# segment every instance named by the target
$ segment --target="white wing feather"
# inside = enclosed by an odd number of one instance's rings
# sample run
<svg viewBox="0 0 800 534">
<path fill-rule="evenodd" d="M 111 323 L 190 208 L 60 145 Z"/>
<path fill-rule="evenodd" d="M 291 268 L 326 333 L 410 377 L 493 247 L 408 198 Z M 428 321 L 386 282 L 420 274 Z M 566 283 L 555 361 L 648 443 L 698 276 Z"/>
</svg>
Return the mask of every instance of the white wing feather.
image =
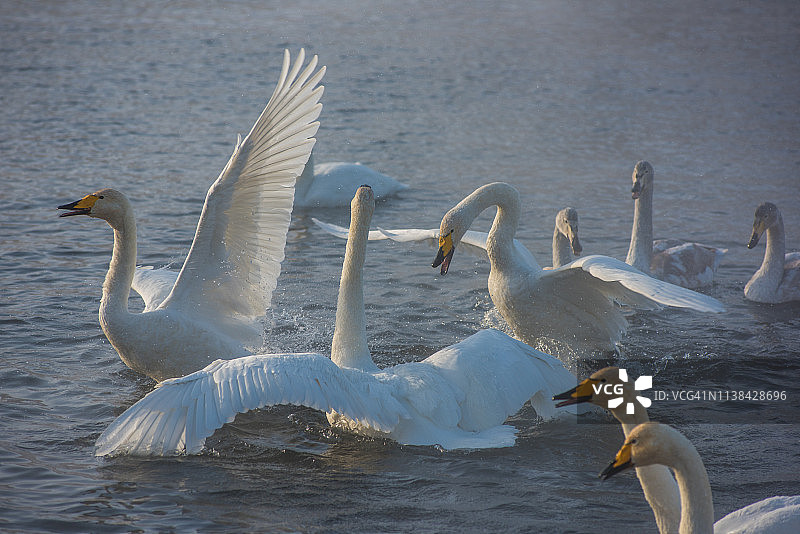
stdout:
<svg viewBox="0 0 800 534">
<path fill-rule="evenodd" d="M 615 258 L 598 255 L 590 255 L 576 260 L 560 268 L 545 272 L 543 276 L 563 279 L 568 284 L 579 270 L 588 273 L 597 281 L 617 285 L 608 289 L 614 294 L 613 298 L 623 304 L 641 306 L 641 296 L 660 306 L 670 306 L 693 309 L 698 311 L 720 313 L 725 309 L 722 303 L 712 297 L 656 279 Z M 635 295 L 627 297 L 624 292 L 619 292 L 619 285 Z"/>
<path fill-rule="evenodd" d="M 337 367 L 327 356 L 309 354 L 280 354 L 247 356 L 233 360 L 217 360 L 202 370 L 180 378 L 165 380 L 155 389 L 131 407 L 112 423 L 96 441 L 97 456 L 122 454 L 143 455 L 165 455 L 192 454 L 200 452 L 207 438 L 223 425 L 233 420 L 238 413 L 273 405 L 300 405 L 328 412 L 334 411 L 362 424 L 383 432 L 390 432 L 402 417 L 408 417 L 407 411 L 392 395 L 390 386 L 379 381 L 373 375 L 355 370 Z"/>
<path fill-rule="evenodd" d="M 143 312 L 149 312 L 156 309 L 170 293 L 178 277 L 178 272 L 163 268 L 156 269 L 151 266 L 138 266 L 135 271 L 131 286 L 131 288 L 139 294 L 144 301 L 145 305 Z"/>
<path fill-rule="evenodd" d="M 211 319 L 219 317 L 237 317 L 246 322 L 265 314 L 279 275 L 292 208 L 295 181 L 309 157 L 317 130 L 323 87 L 318 85 L 325 71 L 324 66 L 312 75 L 317 63 L 316 55 L 300 73 L 305 56 L 302 50 L 289 72 L 290 57 L 287 50 L 278 84 L 266 107 L 248 135 L 238 142 L 230 159 L 218 178 L 209 189 L 191 248 L 173 289 L 160 306 L 206 316 Z"/>
</svg>

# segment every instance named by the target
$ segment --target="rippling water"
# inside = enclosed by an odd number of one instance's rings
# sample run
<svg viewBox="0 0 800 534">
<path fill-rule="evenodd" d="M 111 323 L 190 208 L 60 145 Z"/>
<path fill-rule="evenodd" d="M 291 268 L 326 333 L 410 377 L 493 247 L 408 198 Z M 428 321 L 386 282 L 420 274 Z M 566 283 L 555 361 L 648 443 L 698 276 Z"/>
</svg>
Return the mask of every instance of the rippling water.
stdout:
<svg viewBox="0 0 800 534">
<path fill-rule="evenodd" d="M 651 160 L 656 170 L 655 236 L 686 237 L 730 249 L 709 292 L 729 308 L 719 316 L 669 311 L 635 315 L 618 363 L 638 374 L 654 374 L 655 389 L 679 388 L 786 391 L 783 403 L 654 402 L 653 416 L 677 424 L 696 443 L 709 471 L 718 516 L 768 495 L 800 493 L 797 471 L 800 449 L 800 305 L 762 306 L 742 300 L 743 285 L 762 260 L 763 248 L 746 250 L 755 205 L 770 199 L 783 210 L 789 247 L 800 248 L 800 68 L 800 13 L 795 2 L 627 3 L 505 2 L 494 5 L 335 2 L 325 6 L 307 0 L 273 8 L 260 1 L 211 6 L 189 0 L 167 4 L 136 0 L 124 3 L 5 3 L 0 26 L 0 159 L 3 163 L 0 220 L 0 529 L 7 531 L 484 531 L 577 532 L 654 531 L 653 519 L 632 474 L 601 483 L 595 478 L 622 442 L 619 426 L 597 416 L 594 424 L 542 423 L 526 408 L 510 420 L 521 431 L 517 447 L 492 451 L 450 452 L 359 438 L 330 430 L 322 413 L 283 407 L 241 416 L 212 437 L 208 454 L 180 459 L 95 459 L 92 443 L 111 420 L 152 388 L 153 382 L 125 368 L 96 322 L 101 285 L 111 252 L 112 232 L 98 220 L 57 219 L 54 207 L 107 185 L 125 191 L 136 206 L 141 263 L 179 266 L 188 249 L 206 190 L 225 162 L 238 133 L 247 131 L 271 92 L 284 47 L 317 53 L 328 69 L 316 160 L 360 161 L 412 185 L 402 196 L 378 204 L 373 223 L 382 227 L 437 227 L 442 214 L 476 186 L 499 179 L 516 184 L 526 202 L 519 237 L 546 264 L 555 212 L 569 203 L 579 210 L 584 251 L 625 258 L 632 217 L 629 174 L 638 158 Z M 369 245 L 366 276 L 370 346 L 381 366 L 421 358 L 491 323 L 486 259 L 461 256 L 444 280 L 429 267 L 433 249 L 375 242 Z M 345 245 L 313 227 L 311 216 L 347 225 L 347 209 L 295 212 L 266 339 L 268 350 L 327 352 L 332 334 L 338 276 Z M 489 213 L 475 225 L 488 229 Z"/>
</svg>

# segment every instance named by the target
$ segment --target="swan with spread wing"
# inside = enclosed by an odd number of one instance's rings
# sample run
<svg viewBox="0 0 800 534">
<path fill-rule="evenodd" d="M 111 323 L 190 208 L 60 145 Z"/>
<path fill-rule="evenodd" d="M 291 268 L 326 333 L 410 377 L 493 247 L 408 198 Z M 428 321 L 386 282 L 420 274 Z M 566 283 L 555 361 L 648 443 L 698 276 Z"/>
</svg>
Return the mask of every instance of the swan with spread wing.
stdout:
<svg viewBox="0 0 800 534">
<path fill-rule="evenodd" d="M 59 207 L 62 217 L 84 215 L 105 220 L 114 230 L 113 253 L 103 287 L 99 316 L 102 330 L 127 366 L 157 380 L 184 375 L 202 368 L 218 358 L 242 356 L 261 344 L 262 326 L 259 320 L 266 312 L 279 275 L 292 210 L 294 185 L 312 150 L 320 112 L 323 87 L 318 85 L 326 68 L 316 70 L 317 56 L 304 67 L 305 54 L 302 50 L 293 65 L 286 50 L 278 83 L 265 108 L 247 136 L 239 140 L 226 166 L 208 191 L 192 245 L 180 273 L 159 269 L 136 269 L 136 225 L 132 206 L 124 194 L 112 189 L 102 189 L 79 200 Z M 144 313 L 131 313 L 127 307 L 131 285 L 145 300 Z"/>
</svg>

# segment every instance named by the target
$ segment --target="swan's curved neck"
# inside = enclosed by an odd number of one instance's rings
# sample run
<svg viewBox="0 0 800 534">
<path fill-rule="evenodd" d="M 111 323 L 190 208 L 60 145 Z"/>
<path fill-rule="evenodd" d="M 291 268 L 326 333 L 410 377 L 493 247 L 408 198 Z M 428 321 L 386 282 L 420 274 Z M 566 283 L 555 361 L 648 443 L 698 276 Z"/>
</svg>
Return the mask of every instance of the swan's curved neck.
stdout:
<svg viewBox="0 0 800 534">
<path fill-rule="evenodd" d="M 566 236 L 556 227 L 554 231 L 552 245 L 552 267 L 555 268 L 559 267 L 571 262 L 572 260 L 571 244 L 568 237 Z"/>
<path fill-rule="evenodd" d="M 762 263 L 761 270 L 764 276 L 768 278 L 772 286 L 776 289 L 782 280 L 785 260 L 785 238 L 784 227 L 781 214 L 779 212 L 776 222 L 766 230 L 766 246 L 764 259 Z"/>
<path fill-rule="evenodd" d="M 313 152 L 309 157 L 309 158 L 301 174 L 297 179 L 295 183 L 295 199 L 301 200 L 305 198 L 314 181 L 314 171 Z"/>
<path fill-rule="evenodd" d="M 630 244 L 626 263 L 649 275 L 653 256 L 653 236 L 652 207 L 653 193 L 651 182 L 645 189 L 639 198 L 634 201 L 634 218 Z"/>
<path fill-rule="evenodd" d="M 624 402 L 618 407 L 610 410 L 612 414 L 620 423 L 623 429 L 624 435 L 627 437 L 634 428 L 638 425 L 649 421 L 649 417 L 646 409 L 635 399 L 635 395 L 631 395 L 630 399 L 626 397 Z M 634 408 L 634 414 L 627 414 L 627 404 L 633 404 Z"/>
<path fill-rule="evenodd" d="M 131 286 L 136 265 L 137 249 L 137 240 L 136 225 L 133 213 L 128 209 L 120 217 L 107 223 L 114 229 L 114 242 L 112 256 L 104 282 L 100 310 L 101 323 L 107 323 L 109 318 L 115 314 L 128 314 L 128 302 Z"/>
<path fill-rule="evenodd" d="M 484 186 L 478 189 L 459 203 L 453 210 L 460 210 L 467 229 L 478 215 L 491 206 L 497 206 L 497 212 L 487 238 L 486 250 L 491 262 L 493 269 L 502 270 L 512 265 L 514 258 L 514 248 L 513 241 L 519 222 L 521 209 L 519 193 L 516 189 L 506 183 L 496 182 Z"/>
<path fill-rule="evenodd" d="M 379 369 L 372 360 L 367 344 L 363 289 L 363 267 L 365 259 L 370 220 L 369 214 L 360 214 L 360 210 L 354 209 L 349 231 L 342 271 L 337 306 L 336 319 L 331 351 L 332 361 L 341 367 L 357 368 L 366 371 L 375 371 Z"/>
<path fill-rule="evenodd" d="M 680 493 L 681 503 L 681 516 L 679 532 L 683 534 L 712 534 L 714 518 L 713 502 L 709 479 L 700 455 L 688 439 L 676 431 L 670 441 L 672 456 L 669 467 L 673 469 Z"/>
</svg>

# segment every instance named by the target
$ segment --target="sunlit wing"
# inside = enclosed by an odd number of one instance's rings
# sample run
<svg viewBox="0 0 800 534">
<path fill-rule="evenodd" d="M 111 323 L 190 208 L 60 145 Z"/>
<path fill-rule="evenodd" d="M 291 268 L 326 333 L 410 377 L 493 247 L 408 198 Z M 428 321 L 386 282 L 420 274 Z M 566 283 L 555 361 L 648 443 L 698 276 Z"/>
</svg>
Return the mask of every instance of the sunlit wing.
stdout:
<svg viewBox="0 0 800 534">
<path fill-rule="evenodd" d="M 643 273 L 623 262 L 609 256 L 591 255 L 576 260 L 562 267 L 545 272 L 542 278 L 549 277 L 553 280 L 575 285 L 571 278 L 576 277 L 583 279 L 581 271 L 590 275 L 601 289 L 621 304 L 639 307 L 651 307 L 670 306 L 692 309 L 705 312 L 724 312 L 723 304 L 712 297 L 659 280 Z M 649 306 L 646 301 L 651 301 Z"/>
<path fill-rule="evenodd" d="M 407 412 L 391 394 L 391 389 L 368 373 L 336 366 L 329 358 L 318 354 L 293 354 L 254 355 L 231 360 L 217 360 L 202 370 L 180 378 L 165 380 L 154 390 L 128 409 L 105 430 L 96 442 L 96 456 L 121 454 L 144 455 L 171 455 L 199 453 L 207 438 L 226 423 L 233 421 L 236 414 L 259 408 L 276 405 L 298 405 L 329 412 L 334 410 L 352 420 L 380 431 L 390 432 Z"/>
<path fill-rule="evenodd" d="M 323 87 L 318 85 L 325 71 L 324 66 L 314 73 L 318 61 L 315 55 L 303 69 L 304 55 L 302 50 L 290 71 L 290 58 L 287 50 L 277 86 L 267 105 L 248 135 L 238 142 L 230 159 L 220 175 L 208 191 L 193 243 L 173 289 L 160 306 L 206 317 L 213 320 L 219 317 L 250 319 L 265 315 L 278 279 L 292 208 L 295 180 L 302 170 L 310 154 L 318 124 Z"/>
<path fill-rule="evenodd" d="M 132 282 L 131 288 L 141 296 L 145 304 L 144 312 L 149 312 L 157 308 L 164 301 L 171 291 L 178 277 L 179 272 L 163 268 L 156 269 L 151 266 L 141 266 L 136 268 Z"/>
</svg>

